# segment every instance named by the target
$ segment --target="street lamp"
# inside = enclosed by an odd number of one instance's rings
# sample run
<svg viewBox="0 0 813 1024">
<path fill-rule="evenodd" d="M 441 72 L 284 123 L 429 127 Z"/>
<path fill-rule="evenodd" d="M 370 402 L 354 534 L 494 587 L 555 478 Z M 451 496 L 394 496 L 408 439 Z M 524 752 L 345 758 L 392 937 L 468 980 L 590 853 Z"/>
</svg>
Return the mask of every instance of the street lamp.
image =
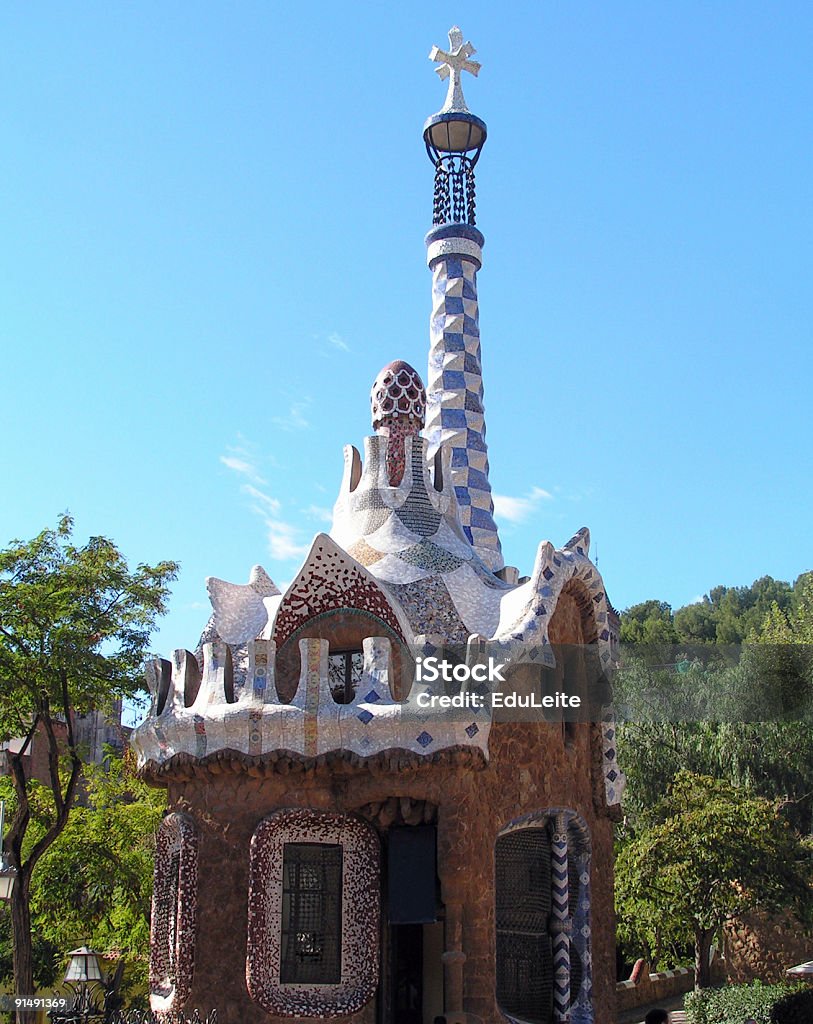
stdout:
<svg viewBox="0 0 813 1024">
<path fill-rule="evenodd" d="M 7 861 L 3 846 L 3 836 L 4 822 L 5 802 L 0 799 L 0 900 L 10 901 L 17 875 L 17 869 Z"/>
<path fill-rule="evenodd" d="M 98 954 L 85 945 L 68 953 L 70 958 L 64 979 L 66 983 L 75 983 L 102 982 L 102 976 L 98 960 Z"/>
<path fill-rule="evenodd" d="M 474 229 L 476 221 L 476 210 L 474 170 L 487 136 L 486 123 L 469 111 L 463 95 L 462 76 L 464 71 L 477 76 L 481 65 L 469 58 L 476 52 L 470 42 L 464 42 L 460 29 L 455 25 L 449 32 L 449 51 L 433 47 L 429 58 L 440 65 L 436 70 L 442 80 L 448 79 L 448 93 L 443 107 L 425 122 L 423 135 L 427 153 L 435 169 L 435 183 L 433 213 L 434 229 L 449 225 L 466 225 Z"/>
<path fill-rule="evenodd" d="M 90 1017 L 103 1014 L 104 1010 L 99 1006 L 94 998 L 94 987 L 103 988 L 103 979 L 97 953 L 85 945 L 69 952 L 69 962 L 63 981 L 75 995 L 71 1011 L 74 1016 Z"/>
</svg>

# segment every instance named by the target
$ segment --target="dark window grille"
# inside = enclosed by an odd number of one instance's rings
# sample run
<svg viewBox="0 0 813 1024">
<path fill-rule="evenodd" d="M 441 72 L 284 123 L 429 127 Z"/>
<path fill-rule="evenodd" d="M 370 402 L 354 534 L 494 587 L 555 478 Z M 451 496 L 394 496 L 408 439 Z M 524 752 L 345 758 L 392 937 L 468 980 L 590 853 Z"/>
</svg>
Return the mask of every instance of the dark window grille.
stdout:
<svg viewBox="0 0 813 1024">
<path fill-rule="evenodd" d="M 335 702 L 341 704 L 351 703 L 362 678 L 364 661 L 363 651 L 330 652 L 328 659 L 328 674 L 329 686 Z"/>
<path fill-rule="evenodd" d="M 551 846 L 547 828 L 526 828 L 498 838 L 496 845 L 496 918 L 497 944 L 496 983 L 498 1004 L 504 1013 L 532 1024 L 551 1024 L 553 1003 L 553 970 L 551 941 L 548 931 L 548 921 L 551 910 Z"/>
<path fill-rule="evenodd" d="M 342 846 L 334 844 L 293 844 L 284 844 L 283 861 L 283 902 L 280 982 L 284 984 L 338 984 L 341 980 L 342 871 Z"/>
</svg>

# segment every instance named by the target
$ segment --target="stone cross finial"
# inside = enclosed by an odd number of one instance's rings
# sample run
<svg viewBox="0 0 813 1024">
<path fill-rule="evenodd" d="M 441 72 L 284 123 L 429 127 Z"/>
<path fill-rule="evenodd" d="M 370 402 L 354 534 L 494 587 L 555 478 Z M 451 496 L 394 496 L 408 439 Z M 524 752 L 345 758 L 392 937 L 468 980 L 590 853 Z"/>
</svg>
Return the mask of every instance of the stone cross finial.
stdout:
<svg viewBox="0 0 813 1024">
<path fill-rule="evenodd" d="M 450 46 L 449 53 L 434 46 L 430 52 L 429 59 L 442 65 L 435 69 L 442 80 L 450 78 L 446 100 L 440 112 L 459 111 L 468 111 L 462 89 L 462 72 L 467 71 L 477 76 L 481 67 L 480 63 L 467 59 L 477 52 L 469 41 L 463 42 L 463 35 L 458 26 L 453 26 L 448 33 Z"/>
</svg>

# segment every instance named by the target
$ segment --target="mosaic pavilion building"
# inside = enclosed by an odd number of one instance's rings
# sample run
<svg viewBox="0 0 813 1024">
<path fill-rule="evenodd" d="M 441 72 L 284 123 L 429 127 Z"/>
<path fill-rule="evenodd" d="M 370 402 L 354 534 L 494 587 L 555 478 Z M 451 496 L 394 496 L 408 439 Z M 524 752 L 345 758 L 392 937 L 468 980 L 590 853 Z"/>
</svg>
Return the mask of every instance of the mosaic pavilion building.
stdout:
<svg viewBox="0 0 813 1024">
<path fill-rule="evenodd" d="M 144 776 L 168 790 L 169 809 L 158 836 L 152 921 L 151 1004 L 157 1012 L 215 1008 L 224 1024 L 340 1019 L 367 1024 L 495 1024 L 504 1020 L 610 1024 L 616 988 L 611 834 L 623 783 L 615 758 L 613 722 L 607 686 L 617 625 L 583 528 L 561 548 L 541 542 L 530 576 L 504 564 L 494 516 L 485 433 L 477 287 L 484 239 L 475 223 L 474 169 L 486 138 L 486 125 L 466 108 L 460 76 L 479 71 L 471 45 L 453 28 L 449 50 L 430 53 L 448 87 L 446 103 L 426 124 L 423 138 L 435 168 L 434 223 L 425 240 L 433 287 L 427 383 L 403 360 L 387 364 L 371 388 L 372 430 L 362 449 L 345 448 L 344 474 L 329 533 L 319 534 L 285 594 L 256 566 L 246 586 L 208 579 L 213 613 L 196 652 L 181 650 L 151 666 L 152 712 L 132 737 Z M 581 715 L 501 709 L 494 693 L 534 699 L 580 688 L 590 677 L 600 683 Z M 417 668 L 432 657 L 454 666 L 505 666 L 491 681 L 430 681 Z M 457 708 L 432 699 L 458 695 Z"/>
</svg>

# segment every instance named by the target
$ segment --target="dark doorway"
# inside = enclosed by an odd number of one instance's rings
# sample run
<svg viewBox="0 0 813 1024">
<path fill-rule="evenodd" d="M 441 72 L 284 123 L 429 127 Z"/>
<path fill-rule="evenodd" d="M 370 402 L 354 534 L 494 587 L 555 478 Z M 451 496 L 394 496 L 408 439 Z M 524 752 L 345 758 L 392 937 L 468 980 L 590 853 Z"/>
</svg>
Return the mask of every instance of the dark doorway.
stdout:
<svg viewBox="0 0 813 1024">
<path fill-rule="evenodd" d="M 377 1004 L 377 1024 L 429 1024 L 444 1011 L 443 981 L 444 917 L 437 868 L 436 813 L 431 805 L 410 798 L 398 797 L 385 802 L 381 807 L 394 816 L 385 825 L 382 886 L 381 970 Z"/>
<path fill-rule="evenodd" d="M 423 926 L 419 924 L 404 924 L 390 926 L 390 941 L 392 974 L 393 1024 L 423 1024 Z"/>
</svg>

